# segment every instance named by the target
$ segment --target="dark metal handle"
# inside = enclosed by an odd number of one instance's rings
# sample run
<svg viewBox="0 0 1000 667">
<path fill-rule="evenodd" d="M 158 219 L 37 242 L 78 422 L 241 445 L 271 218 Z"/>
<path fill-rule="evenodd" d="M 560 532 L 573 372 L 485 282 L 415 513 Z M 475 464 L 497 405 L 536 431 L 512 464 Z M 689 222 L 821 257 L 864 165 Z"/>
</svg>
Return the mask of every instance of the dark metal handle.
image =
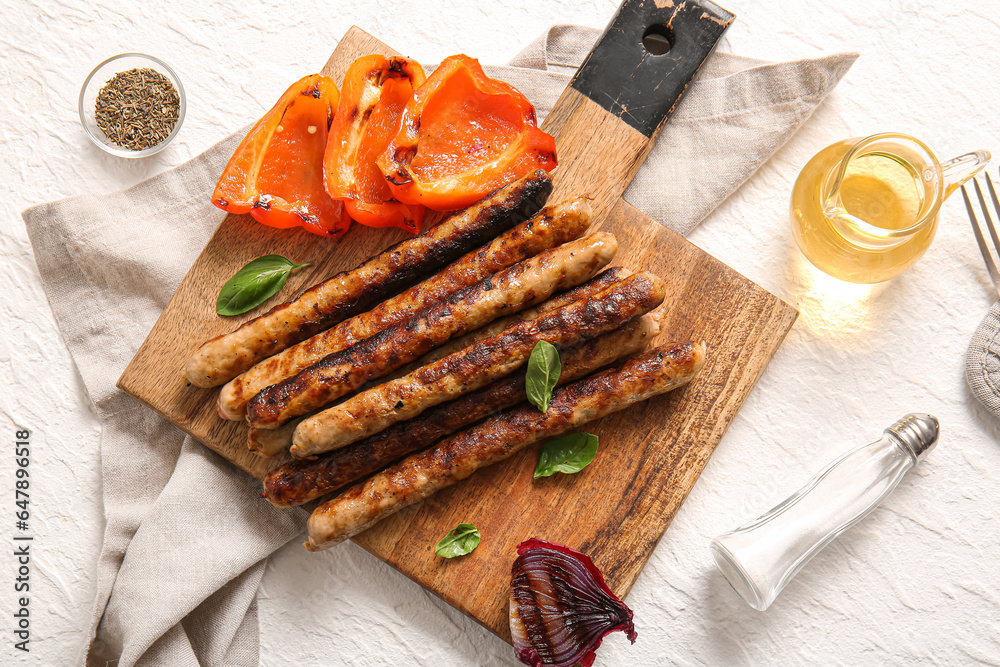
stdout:
<svg viewBox="0 0 1000 667">
<path fill-rule="evenodd" d="M 570 82 L 570 86 L 648 137 L 652 137 L 660 125 L 672 112 L 691 80 L 735 17 L 731 13 L 707 0 L 625 0 L 593 49 Z"/>
</svg>

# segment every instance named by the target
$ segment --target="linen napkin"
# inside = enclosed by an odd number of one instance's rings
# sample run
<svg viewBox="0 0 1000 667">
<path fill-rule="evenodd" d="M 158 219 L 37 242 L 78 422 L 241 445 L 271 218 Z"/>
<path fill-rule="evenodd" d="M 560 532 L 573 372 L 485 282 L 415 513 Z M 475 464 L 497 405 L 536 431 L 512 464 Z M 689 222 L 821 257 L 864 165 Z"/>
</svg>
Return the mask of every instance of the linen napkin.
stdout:
<svg viewBox="0 0 1000 667">
<path fill-rule="evenodd" d="M 101 459 L 106 530 L 97 569 L 97 591 L 89 642 L 77 660 L 94 666 L 118 659 L 117 665 L 257 665 L 258 637 L 255 596 L 268 555 L 302 533 L 306 514 L 302 509 L 277 510 L 259 497 L 260 484 L 114 387 L 116 382 L 184 275 L 224 215 L 208 203 L 215 181 L 246 127 L 189 162 L 123 191 L 103 196 L 85 195 L 34 207 L 22 213 L 50 306 L 102 422 Z M 688 232 L 767 160 L 795 131 L 838 82 L 858 56 L 848 53 L 812 60 L 769 63 L 718 52 L 710 57 L 624 197 L 680 234 Z M 509 67 L 487 67 L 489 74 L 517 85 L 534 103 L 543 118 L 601 32 L 575 26 L 555 26 L 517 55 Z"/>
<path fill-rule="evenodd" d="M 993 306 L 975 332 L 966 357 L 966 377 L 974 395 L 1000 420 L 1000 301 Z"/>
</svg>

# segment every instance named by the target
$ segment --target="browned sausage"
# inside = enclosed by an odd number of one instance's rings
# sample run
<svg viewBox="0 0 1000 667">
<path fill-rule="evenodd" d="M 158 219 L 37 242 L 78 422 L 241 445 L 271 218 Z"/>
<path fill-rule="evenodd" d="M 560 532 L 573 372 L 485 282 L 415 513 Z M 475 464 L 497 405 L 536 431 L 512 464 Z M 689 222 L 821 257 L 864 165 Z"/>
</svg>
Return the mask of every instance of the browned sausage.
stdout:
<svg viewBox="0 0 1000 667">
<path fill-rule="evenodd" d="M 523 373 L 516 373 L 485 388 L 426 411 L 415 419 L 399 423 L 365 440 L 310 460 L 292 461 L 269 472 L 263 481 L 264 491 L 261 495 L 278 508 L 300 505 L 340 488 L 382 468 L 410 453 L 429 446 L 438 440 L 497 411 L 510 407 L 525 400 L 525 381 Z M 642 350 L 658 333 L 658 313 L 654 312 L 632 321 L 620 329 L 603 335 L 561 353 L 562 366 L 558 385 L 571 382 L 621 358 L 629 356 Z"/>
<path fill-rule="evenodd" d="M 426 409 L 487 385 L 513 372 L 525 364 L 537 343 L 544 341 L 559 347 L 570 347 L 612 330 L 658 306 L 666 295 L 663 281 L 651 273 L 641 272 L 613 285 L 591 298 L 572 303 L 528 322 L 522 322 L 494 336 L 487 338 L 400 378 L 379 385 L 350 397 L 345 401 L 304 420 L 295 430 L 291 452 L 295 458 L 305 458 L 345 446 L 383 430 L 395 423 L 416 417 Z"/>
<path fill-rule="evenodd" d="M 610 267 L 579 286 L 553 296 L 533 308 L 499 319 L 468 334 L 451 340 L 412 363 L 387 376 L 387 380 L 405 376 L 420 367 L 434 362 L 485 338 L 495 335 L 521 322 L 535 319 L 541 315 L 579 300 L 592 297 L 616 282 L 632 274 L 629 270 L 623 267 Z"/>
<path fill-rule="evenodd" d="M 360 387 L 364 382 L 380 377 L 414 360 L 450 339 L 478 328 L 505 314 L 522 310 L 543 301 L 555 292 L 584 282 L 612 260 L 618 244 L 611 234 L 595 234 L 540 253 L 456 293 L 404 322 L 399 323 L 340 352 L 332 354 L 294 376 L 260 392 L 248 403 L 248 418 L 252 426 L 274 429 L 293 418 L 308 413 Z"/>
<path fill-rule="evenodd" d="M 306 418 L 302 417 L 290 421 L 276 429 L 262 429 L 249 427 L 248 448 L 262 457 L 271 457 L 282 451 L 290 448 L 295 428 Z"/>
<path fill-rule="evenodd" d="M 227 419 L 240 420 L 245 419 L 247 402 L 260 391 L 293 375 L 330 354 L 346 348 L 414 315 L 418 311 L 488 276 L 548 249 L 578 238 L 584 234 L 590 223 L 590 207 L 584 197 L 547 207 L 531 218 L 504 233 L 480 249 L 471 251 L 438 273 L 406 291 L 385 301 L 369 311 L 344 321 L 259 363 L 224 386 L 219 397 L 219 414 Z"/>
<path fill-rule="evenodd" d="M 496 334 L 523 321 L 530 321 L 546 313 L 578 300 L 592 297 L 605 289 L 612 284 L 630 275 L 629 271 L 620 266 L 607 269 L 585 283 L 572 289 L 554 296 L 535 307 L 514 315 L 502 318 L 471 333 L 448 342 L 417 360 L 378 380 L 378 382 L 386 381 L 407 375 L 420 367 L 431 363 L 462 349 L 475 342 Z M 291 447 L 294 430 L 305 418 L 299 418 L 291 421 L 274 430 L 251 427 L 249 431 L 248 444 L 249 449 L 264 457 L 269 457 Z"/>
<path fill-rule="evenodd" d="M 450 217 L 419 235 L 400 242 L 350 270 L 342 272 L 312 287 L 296 298 L 242 325 L 232 332 L 205 342 L 187 362 L 183 373 L 189 382 L 200 387 L 218 386 L 244 372 L 260 360 L 313 335 L 346 318 L 361 312 L 435 271 L 529 217 L 541 208 L 551 191 L 551 178 L 543 171 L 539 170 L 497 191 L 465 210 Z"/>
<path fill-rule="evenodd" d="M 524 405 L 499 414 L 474 427 L 444 439 L 426 451 L 411 455 L 399 463 L 354 486 L 314 511 L 307 524 L 310 539 L 304 545 L 310 552 L 325 549 L 366 529 L 390 515 L 468 477 L 477 470 L 502 460 L 533 443 L 558 436 L 574 428 L 689 382 L 702 367 L 705 353 L 703 344 L 673 343 L 625 362 L 621 367 L 605 371 L 556 390 L 548 411 L 544 414 L 532 406 Z"/>
</svg>

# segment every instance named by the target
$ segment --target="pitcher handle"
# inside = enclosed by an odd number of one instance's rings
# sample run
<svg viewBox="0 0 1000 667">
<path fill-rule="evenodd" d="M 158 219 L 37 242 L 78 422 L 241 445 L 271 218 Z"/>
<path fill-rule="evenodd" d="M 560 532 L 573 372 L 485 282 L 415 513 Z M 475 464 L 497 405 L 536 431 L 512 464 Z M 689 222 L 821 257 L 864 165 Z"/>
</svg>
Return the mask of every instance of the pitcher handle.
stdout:
<svg viewBox="0 0 1000 667">
<path fill-rule="evenodd" d="M 981 171 L 991 159 L 990 151 L 983 150 L 977 150 L 957 157 L 941 165 L 944 182 L 944 193 L 945 199 L 949 196 L 958 188 Z"/>
</svg>

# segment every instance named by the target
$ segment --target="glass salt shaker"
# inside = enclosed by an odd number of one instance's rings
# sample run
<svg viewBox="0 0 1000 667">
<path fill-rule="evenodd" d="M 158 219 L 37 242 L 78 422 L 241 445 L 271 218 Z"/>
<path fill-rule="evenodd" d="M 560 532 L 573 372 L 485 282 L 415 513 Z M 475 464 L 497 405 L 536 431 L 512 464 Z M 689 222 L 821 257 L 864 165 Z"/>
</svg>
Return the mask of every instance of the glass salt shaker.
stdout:
<svg viewBox="0 0 1000 667">
<path fill-rule="evenodd" d="M 847 452 L 815 476 L 800 490 L 755 520 L 717 537 L 711 542 L 711 550 L 718 566 L 734 589 L 755 609 L 765 610 L 790 580 L 825 546 L 872 511 L 897 485 L 907 471 L 919 463 L 936 444 L 939 436 L 939 424 L 936 417 L 915 412 L 904 417 L 886 429 L 880 439 Z"/>
</svg>

